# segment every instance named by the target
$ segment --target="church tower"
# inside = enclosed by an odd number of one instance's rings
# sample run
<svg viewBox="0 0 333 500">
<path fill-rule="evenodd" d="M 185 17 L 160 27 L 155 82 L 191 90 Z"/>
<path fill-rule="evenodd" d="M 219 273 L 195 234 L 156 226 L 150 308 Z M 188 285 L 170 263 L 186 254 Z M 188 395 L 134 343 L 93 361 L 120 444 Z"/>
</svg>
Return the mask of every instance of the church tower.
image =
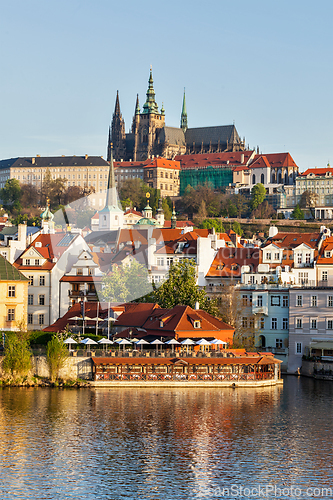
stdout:
<svg viewBox="0 0 333 500">
<path fill-rule="evenodd" d="M 185 97 L 185 87 L 184 90 L 183 103 L 181 117 L 181 122 L 180 126 L 184 133 L 184 135 L 188 127 L 187 118 L 186 102 Z"/>
<path fill-rule="evenodd" d="M 118 229 L 123 227 L 123 211 L 120 207 L 116 185 L 115 179 L 113 157 L 112 143 L 110 146 L 110 164 L 107 190 L 105 207 L 99 212 L 99 231 L 105 231 Z"/>
<path fill-rule="evenodd" d="M 156 155 L 160 153 L 159 148 L 159 136 L 165 124 L 165 112 L 163 108 L 159 111 L 155 98 L 155 93 L 153 83 L 152 69 L 150 69 L 150 74 L 148 82 L 148 89 L 146 95 L 146 100 L 141 113 L 138 104 L 138 99 L 133 123 L 135 123 L 135 130 L 132 128 L 134 135 L 134 160 L 136 161 L 145 160 L 153 155 Z"/>
<path fill-rule="evenodd" d="M 108 148 L 107 155 L 107 161 L 111 161 L 111 144 L 113 144 L 113 155 L 116 161 L 120 161 L 121 159 L 125 159 L 126 153 L 126 145 L 125 124 L 120 110 L 119 93 L 117 90 L 115 109 L 113 114 L 111 126 L 109 128 Z"/>
</svg>

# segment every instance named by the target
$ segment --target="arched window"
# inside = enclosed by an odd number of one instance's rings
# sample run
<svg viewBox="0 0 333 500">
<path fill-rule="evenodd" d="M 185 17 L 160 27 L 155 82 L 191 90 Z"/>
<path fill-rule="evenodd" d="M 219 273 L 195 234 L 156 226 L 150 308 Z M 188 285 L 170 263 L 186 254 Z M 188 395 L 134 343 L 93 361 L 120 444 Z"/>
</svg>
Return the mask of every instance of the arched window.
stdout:
<svg viewBox="0 0 333 500">
<path fill-rule="evenodd" d="M 258 347 L 265 348 L 266 346 L 266 339 L 264 335 L 260 335 L 259 338 L 260 346 Z"/>
<path fill-rule="evenodd" d="M 264 175 L 262 172 L 261 177 L 261 183 L 264 184 L 265 182 Z"/>
<path fill-rule="evenodd" d="M 252 179 L 252 184 L 256 184 L 256 178 L 255 174 L 253 174 Z"/>
<path fill-rule="evenodd" d="M 272 174 L 272 183 L 276 183 L 274 182 L 276 181 L 275 174 Z"/>
<path fill-rule="evenodd" d="M 278 183 L 281 184 L 282 182 L 282 177 L 280 172 L 278 175 Z"/>
</svg>

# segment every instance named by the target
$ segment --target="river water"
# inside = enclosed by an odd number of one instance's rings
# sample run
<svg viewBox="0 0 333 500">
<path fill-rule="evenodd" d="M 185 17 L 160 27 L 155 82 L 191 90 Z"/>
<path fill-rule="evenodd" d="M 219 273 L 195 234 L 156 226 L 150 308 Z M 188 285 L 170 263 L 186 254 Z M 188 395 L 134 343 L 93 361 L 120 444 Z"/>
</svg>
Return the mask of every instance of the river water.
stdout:
<svg viewBox="0 0 333 500">
<path fill-rule="evenodd" d="M 0 391 L 0 440 L 1 452 L 0 499 L 142 499 L 147 500 L 245 498 L 333 498 L 327 487 L 333 489 L 333 403 L 333 383 L 303 378 L 287 377 L 283 387 L 238 389 L 185 388 L 91 389 L 6 388 Z"/>
</svg>

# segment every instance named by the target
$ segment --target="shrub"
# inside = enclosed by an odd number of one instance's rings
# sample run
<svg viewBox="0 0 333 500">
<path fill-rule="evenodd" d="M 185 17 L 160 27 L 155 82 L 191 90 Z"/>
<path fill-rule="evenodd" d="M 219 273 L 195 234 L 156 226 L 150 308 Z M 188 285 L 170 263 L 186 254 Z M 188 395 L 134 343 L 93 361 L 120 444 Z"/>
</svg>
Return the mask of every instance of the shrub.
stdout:
<svg viewBox="0 0 333 500">
<path fill-rule="evenodd" d="M 2 367 L 5 373 L 9 374 L 15 379 L 26 376 L 30 370 L 32 366 L 31 359 L 31 352 L 30 352 L 28 343 L 25 339 L 20 339 L 15 333 L 11 332 L 6 335 L 5 342 L 5 354 Z"/>
<path fill-rule="evenodd" d="M 68 351 L 66 346 L 62 340 L 55 336 L 47 343 L 47 363 L 49 368 L 50 378 L 51 382 L 56 382 L 59 376 L 59 372 L 64 365 L 68 356 Z"/>
</svg>

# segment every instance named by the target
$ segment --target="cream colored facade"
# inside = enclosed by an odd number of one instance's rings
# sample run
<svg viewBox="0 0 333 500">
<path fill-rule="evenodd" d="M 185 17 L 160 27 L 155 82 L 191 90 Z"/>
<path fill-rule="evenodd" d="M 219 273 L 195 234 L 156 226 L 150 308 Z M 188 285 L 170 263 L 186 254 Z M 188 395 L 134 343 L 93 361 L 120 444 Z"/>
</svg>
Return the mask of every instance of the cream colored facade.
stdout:
<svg viewBox="0 0 333 500">
<path fill-rule="evenodd" d="M 0 330 L 5 331 L 15 331 L 20 329 L 20 327 L 27 325 L 27 311 L 28 289 L 28 280 L 24 279 L 12 281 L 2 280 L 0 282 Z"/>
</svg>

